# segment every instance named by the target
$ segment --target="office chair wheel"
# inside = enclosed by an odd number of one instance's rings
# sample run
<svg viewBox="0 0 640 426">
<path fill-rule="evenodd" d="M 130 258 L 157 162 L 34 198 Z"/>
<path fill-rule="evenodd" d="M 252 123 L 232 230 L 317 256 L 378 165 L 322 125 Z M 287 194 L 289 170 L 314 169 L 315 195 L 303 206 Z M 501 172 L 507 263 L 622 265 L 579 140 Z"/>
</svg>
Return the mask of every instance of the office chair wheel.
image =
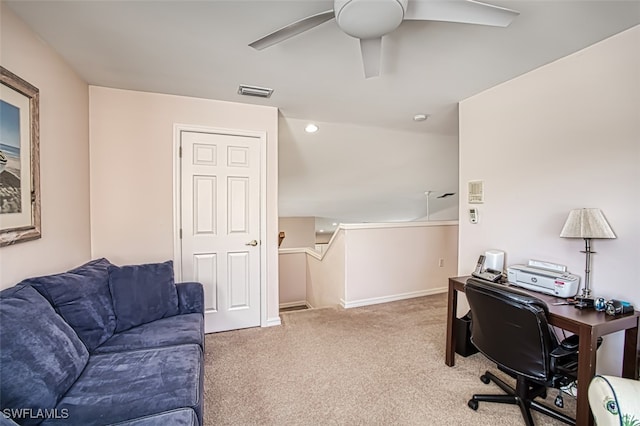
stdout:
<svg viewBox="0 0 640 426">
<path fill-rule="evenodd" d="M 475 411 L 477 411 L 478 407 L 478 401 L 472 399 L 468 401 L 468 406 Z"/>
<path fill-rule="evenodd" d="M 467 401 L 467 405 L 474 411 L 477 411 L 478 409 L 478 401 L 477 401 L 474 399 L 470 399 L 468 403 Z"/>
<path fill-rule="evenodd" d="M 485 384 L 489 384 L 490 382 L 490 380 L 488 376 L 484 374 L 480 376 L 480 380 Z M 477 403 L 476 406 L 477 408 Z"/>
</svg>

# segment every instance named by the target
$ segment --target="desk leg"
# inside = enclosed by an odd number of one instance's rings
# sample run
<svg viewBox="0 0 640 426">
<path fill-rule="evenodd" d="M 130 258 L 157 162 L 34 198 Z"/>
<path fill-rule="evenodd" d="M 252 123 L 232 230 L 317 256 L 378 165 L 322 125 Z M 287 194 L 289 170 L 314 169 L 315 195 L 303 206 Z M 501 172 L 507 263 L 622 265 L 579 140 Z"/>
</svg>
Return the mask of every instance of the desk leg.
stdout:
<svg viewBox="0 0 640 426">
<path fill-rule="evenodd" d="M 638 325 L 634 328 L 626 329 L 625 333 L 622 377 L 636 379 L 638 379 L 639 374 L 638 367 L 637 356 L 640 344 L 638 340 Z"/>
<path fill-rule="evenodd" d="M 455 344 L 456 340 L 454 323 L 457 313 L 457 292 L 454 287 L 453 283 L 450 282 L 448 292 L 447 326 L 446 333 L 445 364 L 448 366 L 455 366 Z"/>
<path fill-rule="evenodd" d="M 596 361 L 597 339 L 592 333 L 591 327 L 581 327 L 579 335 L 580 341 L 579 345 L 578 374 L 577 392 L 576 423 L 578 425 L 593 426 L 594 420 L 590 410 L 588 399 L 588 388 L 591 380 L 595 374 L 596 370 Z"/>
</svg>

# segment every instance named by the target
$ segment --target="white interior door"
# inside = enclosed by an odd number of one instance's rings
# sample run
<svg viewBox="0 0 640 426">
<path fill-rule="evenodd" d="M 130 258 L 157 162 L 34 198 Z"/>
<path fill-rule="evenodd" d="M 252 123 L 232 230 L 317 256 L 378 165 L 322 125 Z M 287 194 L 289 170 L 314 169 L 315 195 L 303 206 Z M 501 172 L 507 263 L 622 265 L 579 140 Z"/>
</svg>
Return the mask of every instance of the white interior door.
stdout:
<svg viewBox="0 0 640 426">
<path fill-rule="evenodd" d="M 255 137 L 213 133 L 181 131 L 181 264 L 183 281 L 197 281 L 203 283 L 205 299 L 205 333 L 259 326 L 261 315 L 260 279 L 261 275 L 260 212 L 260 139 Z"/>
</svg>

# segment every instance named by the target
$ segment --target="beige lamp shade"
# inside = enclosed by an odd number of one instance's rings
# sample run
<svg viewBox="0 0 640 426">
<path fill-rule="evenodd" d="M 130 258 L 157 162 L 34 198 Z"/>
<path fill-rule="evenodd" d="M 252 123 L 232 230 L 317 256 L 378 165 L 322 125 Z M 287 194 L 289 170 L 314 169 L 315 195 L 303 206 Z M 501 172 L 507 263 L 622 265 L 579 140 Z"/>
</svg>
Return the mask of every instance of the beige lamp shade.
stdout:
<svg viewBox="0 0 640 426">
<path fill-rule="evenodd" d="M 571 210 L 562 230 L 560 236 L 564 238 L 583 238 L 610 239 L 617 238 L 604 216 L 601 210 L 596 208 L 583 208 Z"/>
</svg>

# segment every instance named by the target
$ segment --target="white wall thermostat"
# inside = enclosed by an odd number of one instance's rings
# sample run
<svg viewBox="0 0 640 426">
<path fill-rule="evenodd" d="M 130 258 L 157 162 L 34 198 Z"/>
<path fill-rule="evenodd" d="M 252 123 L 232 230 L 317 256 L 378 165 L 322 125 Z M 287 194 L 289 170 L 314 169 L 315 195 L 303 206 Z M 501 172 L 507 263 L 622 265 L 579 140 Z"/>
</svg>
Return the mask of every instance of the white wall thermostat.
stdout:
<svg viewBox="0 0 640 426">
<path fill-rule="evenodd" d="M 469 219 L 472 224 L 474 224 L 478 223 L 479 216 L 478 213 L 478 209 L 474 207 L 469 209 Z"/>
</svg>

